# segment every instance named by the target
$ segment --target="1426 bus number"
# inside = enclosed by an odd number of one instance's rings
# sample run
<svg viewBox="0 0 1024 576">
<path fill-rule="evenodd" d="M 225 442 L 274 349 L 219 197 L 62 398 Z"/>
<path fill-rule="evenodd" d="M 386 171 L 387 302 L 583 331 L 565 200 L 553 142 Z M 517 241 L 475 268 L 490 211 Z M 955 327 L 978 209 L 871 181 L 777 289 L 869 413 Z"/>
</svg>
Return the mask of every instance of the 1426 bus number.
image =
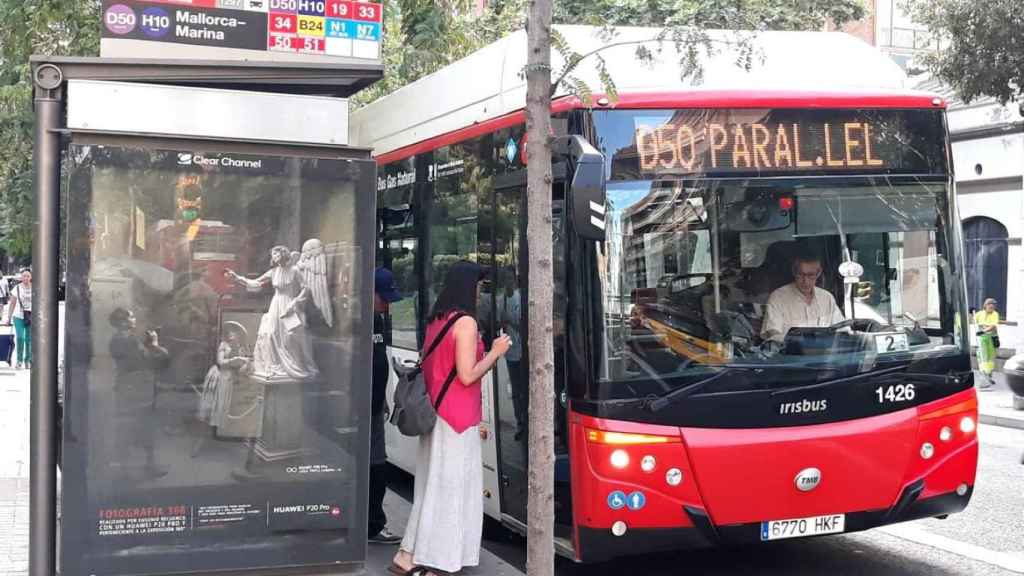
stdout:
<svg viewBox="0 0 1024 576">
<path fill-rule="evenodd" d="M 875 393 L 877 394 L 879 403 L 912 401 L 916 397 L 915 384 L 898 384 L 876 388 Z"/>
</svg>

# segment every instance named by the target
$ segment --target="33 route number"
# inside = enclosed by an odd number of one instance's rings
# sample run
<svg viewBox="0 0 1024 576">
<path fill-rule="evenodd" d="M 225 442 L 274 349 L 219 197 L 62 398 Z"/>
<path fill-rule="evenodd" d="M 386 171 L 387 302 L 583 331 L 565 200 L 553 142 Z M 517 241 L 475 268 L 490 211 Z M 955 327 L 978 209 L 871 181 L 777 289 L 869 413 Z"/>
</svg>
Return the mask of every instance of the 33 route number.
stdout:
<svg viewBox="0 0 1024 576">
<path fill-rule="evenodd" d="M 875 388 L 875 392 L 878 397 L 878 402 L 882 404 L 887 402 L 891 403 L 911 401 L 915 399 L 916 393 L 914 384 L 898 384 Z"/>
</svg>

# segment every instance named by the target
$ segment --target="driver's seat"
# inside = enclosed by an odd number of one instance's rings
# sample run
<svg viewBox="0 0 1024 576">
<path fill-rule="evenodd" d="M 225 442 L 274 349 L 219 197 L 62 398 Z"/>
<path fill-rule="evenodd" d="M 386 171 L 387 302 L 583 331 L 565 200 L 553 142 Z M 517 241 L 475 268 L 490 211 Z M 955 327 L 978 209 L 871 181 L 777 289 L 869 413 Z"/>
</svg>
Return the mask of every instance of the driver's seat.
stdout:
<svg viewBox="0 0 1024 576">
<path fill-rule="evenodd" d="M 766 251 L 765 259 L 759 267 L 749 270 L 742 288 L 752 296 L 752 300 L 762 304 L 766 303 L 769 295 L 775 290 L 793 280 L 792 269 L 792 262 L 799 248 L 799 243 L 795 241 L 784 241 L 771 244 Z"/>
</svg>

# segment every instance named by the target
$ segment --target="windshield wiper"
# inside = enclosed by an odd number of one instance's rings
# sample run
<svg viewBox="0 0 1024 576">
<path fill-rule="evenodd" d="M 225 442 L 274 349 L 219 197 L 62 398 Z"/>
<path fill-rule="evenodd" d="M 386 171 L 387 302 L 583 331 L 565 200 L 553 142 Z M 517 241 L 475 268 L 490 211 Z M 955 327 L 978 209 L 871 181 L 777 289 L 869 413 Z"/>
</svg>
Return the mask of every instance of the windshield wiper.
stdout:
<svg viewBox="0 0 1024 576">
<path fill-rule="evenodd" d="M 674 403 L 689 396 L 695 392 L 718 380 L 737 369 L 729 367 L 709 377 L 677 389 L 662 396 L 650 400 L 645 404 L 649 411 L 653 412 L 657 412 L 662 410 Z"/>
<path fill-rule="evenodd" d="M 652 412 L 658 412 L 677 402 L 690 396 L 727 375 L 737 371 L 761 371 L 769 369 L 790 370 L 804 370 L 819 371 L 821 367 L 803 366 L 792 366 L 776 364 L 765 363 L 759 364 L 724 365 L 720 364 L 702 364 L 701 367 L 720 367 L 721 371 L 708 377 L 688 385 L 681 387 L 661 396 L 646 400 L 645 407 Z"/>
</svg>

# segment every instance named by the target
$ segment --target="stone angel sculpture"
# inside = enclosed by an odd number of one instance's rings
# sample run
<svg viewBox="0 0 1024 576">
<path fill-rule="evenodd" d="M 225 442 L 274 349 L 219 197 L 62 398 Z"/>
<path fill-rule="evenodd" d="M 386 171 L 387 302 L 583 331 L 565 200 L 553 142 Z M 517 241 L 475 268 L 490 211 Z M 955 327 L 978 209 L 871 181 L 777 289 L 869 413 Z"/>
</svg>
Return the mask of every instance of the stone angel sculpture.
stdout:
<svg viewBox="0 0 1024 576">
<path fill-rule="evenodd" d="M 284 246 L 277 246 L 271 249 L 271 269 L 255 280 L 245 278 L 228 268 L 224 276 L 251 290 L 258 290 L 270 283 L 275 291 L 267 312 L 262 316 L 253 353 L 252 374 L 265 378 L 302 381 L 316 379 L 319 374 L 312 352 L 312 339 L 307 329 L 305 303 L 311 299 L 326 320 L 332 316 L 326 283 L 326 264 L 320 240 L 310 239 L 302 247 L 310 253 L 307 257 Z"/>
<path fill-rule="evenodd" d="M 302 251 L 299 257 L 298 266 L 302 272 L 304 285 L 310 290 L 312 299 L 316 308 L 320 311 L 325 322 L 329 327 L 333 327 L 333 314 L 328 287 L 328 276 L 327 261 L 322 242 L 318 239 L 314 238 L 308 240 L 303 244 Z"/>
</svg>

